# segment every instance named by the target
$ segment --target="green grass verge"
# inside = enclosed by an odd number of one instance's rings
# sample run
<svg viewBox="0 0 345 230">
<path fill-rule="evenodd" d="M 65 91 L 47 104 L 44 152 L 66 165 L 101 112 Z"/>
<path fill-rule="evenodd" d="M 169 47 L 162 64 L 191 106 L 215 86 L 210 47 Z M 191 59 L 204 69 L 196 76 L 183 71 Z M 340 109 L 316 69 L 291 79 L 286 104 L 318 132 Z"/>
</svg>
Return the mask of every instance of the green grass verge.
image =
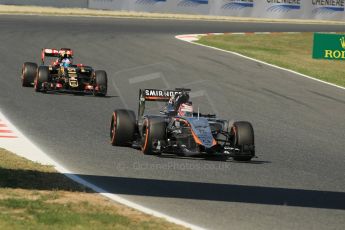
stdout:
<svg viewBox="0 0 345 230">
<path fill-rule="evenodd" d="M 321 80 L 336 84 L 340 86 L 345 86 L 345 61 L 340 61 L 320 60 L 312 59 L 313 33 L 305 33 L 289 34 L 279 33 L 277 34 L 238 35 L 215 35 L 202 37 L 197 43 L 235 52 L 282 67 L 296 71 L 300 73 L 308 75 Z"/>
<path fill-rule="evenodd" d="M 20 157 L 0 148 L 0 229 L 4 230 L 9 229 L 33 229 L 37 230 L 44 229 L 151 229 L 186 229 L 176 225 L 172 224 L 162 219 L 153 217 L 111 201 L 95 193 L 89 189 L 72 181 L 63 175 L 55 171 L 53 167 L 37 164 Z"/>
</svg>

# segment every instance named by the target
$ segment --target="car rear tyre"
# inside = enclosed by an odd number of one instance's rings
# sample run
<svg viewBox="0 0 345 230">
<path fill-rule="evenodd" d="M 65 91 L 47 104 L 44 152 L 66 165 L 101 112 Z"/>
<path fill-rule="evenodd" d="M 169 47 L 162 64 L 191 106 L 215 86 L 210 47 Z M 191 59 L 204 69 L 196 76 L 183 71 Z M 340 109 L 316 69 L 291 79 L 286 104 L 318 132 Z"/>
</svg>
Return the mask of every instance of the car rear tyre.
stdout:
<svg viewBox="0 0 345 230">
<path fill-rule="evenodd" d="M 95 72 L 95 77 L 94 94 L 96 96 L 106 96 L 107 92 L 107 81 L 108 81 L 106 72 L 102 70 L 98 70 L 96 71 Z"/>
<path fill-rule="evenodd" d="M 237 156 L 233 157 L 234 160 L 239 161 L 249 161 L 255 156 L 254 137 L 254 131 L 252 126 L 251 123 L 244 121 L 240 121 L 238 122 L 234 122 L 233 127 L 232 125 L 231 131 L 233 138 L 233 144 L 234 142 L 236 148 L 240 149 L 240 151 Z"/>
<path fill-rule="evenodd" d="M 49 69 L 47 66 L 40 66 L 38 69 L 36 76 L 34 87 L 36 92 L 44 92 L 47 90 L 43 86 L 44 83 L 48 83 L 49 81 L 50 76 Z"/>
<path fill-rule="evenodd" d="M 151 118 L 145 119 L 143 124 L 142 141 L 142 146 L 141 148 L 143 153 L 147 155 L 158 155 L 162 152 L 158 149 L 157 148 L 159 142 L 162 147 L 166 139 L 166 123 L 164 119 L 160 118 L 156 117 L 158 118 Z"/>
<path fill-rule="evenodd" d="M 21 75 L 22 81 L 22 86 L 25 87 L 31 87 L 33 86 L 37 71 L 38 66 L 37 65 L 36 63 L 26 62 L 23 64 L 22 71 L 22 77 Z"/>
<path fill-rule="evenodd" d="M 112 116 L 110 128 L 110 134 L 111 144 L 114 146 L 130 146 L 133 140 L 134 135 L 135 133 L 136 121 L 135 114 L 133 111 L 129 110 L 120 109 L 114 111 Z"/>
</svg>

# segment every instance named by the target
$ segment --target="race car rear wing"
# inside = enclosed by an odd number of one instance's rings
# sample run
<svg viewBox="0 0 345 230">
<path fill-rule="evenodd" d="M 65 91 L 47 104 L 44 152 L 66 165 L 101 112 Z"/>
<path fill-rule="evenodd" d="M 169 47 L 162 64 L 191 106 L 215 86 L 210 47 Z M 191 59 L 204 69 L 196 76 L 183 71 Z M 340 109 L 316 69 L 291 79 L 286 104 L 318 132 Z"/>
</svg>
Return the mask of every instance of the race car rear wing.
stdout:
<svg viewBox="0 0 345 230">
<path fill-rule="evenodd" d="M 140 90 L 141 99 L 143 99 L 146 101 L 169 101 L 170 98 L 175 95 L 182 92 L 183 91 L 177 90 L 169 90 L 151 89 L 143 89 L 145 90 Z"/>
<path fill-rule="evenodd" d="M 71 56 L 73 55 L 73 51 L 71 49 L 67 48 L 62 48 L 59 50 L 57 49 L 43 48 L 41 53 L 41 57 L 42 63 L 44 66 L 45 57 L 59 57 L 64 55 L 62 54 L 69 54 Z"/>
<path fill-rule="evenodd" d="M 138 117 L 142 117 L 144 113 L 145 109 L 145 102 L 147 101 L 151 101 L 168 102 L 172 96 L 174 96 L 183 92 L 190 92 L 191 90 L 192 89 L 178 88 L 174 89 L 176 90 L 172 90 L 152 89 L 140 89 L 139 92 L 139 100 Z"/>
<path fill-rule="evenodd" d="M 43 50 L 42 48 L 41 56 L 42 64 L 44 64 L 45 57 L 59 57 L 59 50 L 55 49 L 50 49 L 44 48 Z"/>
</svg>

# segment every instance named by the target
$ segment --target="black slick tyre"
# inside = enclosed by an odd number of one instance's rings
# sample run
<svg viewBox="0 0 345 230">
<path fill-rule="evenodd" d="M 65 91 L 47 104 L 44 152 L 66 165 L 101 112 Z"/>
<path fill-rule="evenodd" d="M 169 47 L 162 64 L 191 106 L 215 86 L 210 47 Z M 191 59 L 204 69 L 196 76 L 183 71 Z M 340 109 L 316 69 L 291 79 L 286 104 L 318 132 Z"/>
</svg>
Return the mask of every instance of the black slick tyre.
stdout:
<svg viewBox="0 0 345 230">
<path fill-rule="evenodd" d="M 95 70 L 94 88 L 94 96 L 99 96 L 103 97 L 106 96 L 107 92 L 107 83 L 108 81 L 106 72 L 102 70 L 97 70 L 96 72 Z"/>
<path fill-rule="evenodd" d="M 240 149 L 240 151 L 237 155 L 233 157 L 234 160 L 239 161 L 249 161 L 255 156 L 254 137 L 254 131 L 252 126 L 250 122 L 244 121 L 237 121 L 239 122 L 234 122 L 234 123 L 231 130 L 232 133 L 234 138 L 233 142 L 234 142 L 236 148 Z"/>
<path fill-rule="evenodd" d="M 164 119 L 157 117 L 155 118 L 146 118 L 143 123 L 142 138 L 142 143 L 141 148 L 143 153 L 147 155 L 157 155 L 161 153 L 161 151 L 156 149 L 159 141 L 161 145 L 165 142 L 166 138 L 166 123 Z"/>
<path fill-rule="evenodd" d="M 23 64 L 22 71 L 22 77 L 21 75 L 22 85 L 24 87 L 31 87 L 33 86 L 37 71 L 38 66 L 37 65 L 36 63 L 26 62 Z"/>
<path fill-rule="evenodd" d="M 43 86 L 44 83 L 48 83 L 49 81 L 50 76 L 49 69 L 47 66 L 40 66 L 38 69 L 35 81 L 34 87 L 36 92 L 44 92 L 46 91 L 44 87 Z"/>
<path fill-rule="evenodd" d="M 130 110 L 120 109 L 114 111 L 111 119 L 110 132 L 110 136 L 111 144 L 114 146 L 130 146 L 133 140 L 133 139 L 135 132 L 136 122 L 135 113 Z"/>
</svg>

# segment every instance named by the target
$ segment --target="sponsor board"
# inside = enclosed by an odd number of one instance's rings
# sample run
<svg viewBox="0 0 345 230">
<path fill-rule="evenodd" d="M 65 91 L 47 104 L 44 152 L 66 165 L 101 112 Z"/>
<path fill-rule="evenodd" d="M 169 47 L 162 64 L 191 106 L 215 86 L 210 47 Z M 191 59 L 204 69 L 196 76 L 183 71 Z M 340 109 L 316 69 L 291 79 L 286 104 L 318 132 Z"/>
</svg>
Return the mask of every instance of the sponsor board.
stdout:
<svg viewBox="0 0 345 230">
<path fill-rule="evenodd" d="M 305 17 L 305 10 L 304 6 L 306 2 L 301 0 L 254 0 L 254 5 L 253 12 L 252 16 L 260 18 L 280 18 L 284 19 L 295 18 L 300 18 Z"/>
<path fill-rule="evenodd" d="M 292 11 L 300 10 L 301 8 L 301 0 L 266 0 L 268 5 L 267 5 L 268 7 L 266 9 L 267 12 L 280 13 L 286 13 Z"/>
<path fill-rule="evenodd" d="M 211 3 L 210 10 L 210 14 L 216 15 L 233 16 L 238 16 L 249 17 L 252 15 L 254 8 L 254 4 L 255 0 L 219 0 L 221 1 Z"/>
<path fill-rule="evenodd" d="M 164 10 L 165 9 L 170 7 L 167 7 L 167 0 L 134 0 L 130 1 L 128 0 L 128 5 L 130 10 L 146 12 L 163 12 Z"/>
<path fill-rule="evenodd" d="M 345 60 L 345 34 L 325 34 L 315 33 L 314 35 L 313 54 L 313 58 L 316 59 L 339 60 Z"/>
<path fill-rule="evenodd" d="M 223 5 L 222 3 L 221 9 L 226 10 L 241 10 L 250 8 L 251 10 L 254 6 L 254 0 L 223 0 Z"/>
<path fill-rule="evenodd" d="M 181 0 L 177 2 L 177 6 L 184 7 L 197 7 L 201 5 L 208 5 L 208 0 Z"/>
<path fill-rule="evenodd" d="M 190 14 L 194 14 L 209 15 L 210 13 L 211 1 L 209 0 L 169 0 L 169 3 L 166 5 L 172 4 L 171 8 L 171 12 L 174 13 Z"/>
<path fill-rule="evenodd" d="M 234 16 L 245 17 L 287 19 L 307 19 L 330 20 L 344 21 L 345 17 L 345 12 L 344 8 L 345 4 L 345 0 L 89 0 L 89 8 L 106 9 L 124 11 L 149 12 L 187 14 L 213 15 L 224 16 Z"/>
<path fill-rule="evenodd" d="M 311 0 L 311 3 L 313 8 L 312 13 L 317 15 L 328 14 L 332 14 L 341 12 L 345 12 L 344 11 L 345 0 Z"/>
<path fill-rule="evenodd" d="M 162 3 L 163 1 L 163 3 L 167 1 L 168 0 L 136 0 L 135 4 L 136 3 L 137 4 L 150 5 L 154 5 L 158 3 Z"/>
</svg>

